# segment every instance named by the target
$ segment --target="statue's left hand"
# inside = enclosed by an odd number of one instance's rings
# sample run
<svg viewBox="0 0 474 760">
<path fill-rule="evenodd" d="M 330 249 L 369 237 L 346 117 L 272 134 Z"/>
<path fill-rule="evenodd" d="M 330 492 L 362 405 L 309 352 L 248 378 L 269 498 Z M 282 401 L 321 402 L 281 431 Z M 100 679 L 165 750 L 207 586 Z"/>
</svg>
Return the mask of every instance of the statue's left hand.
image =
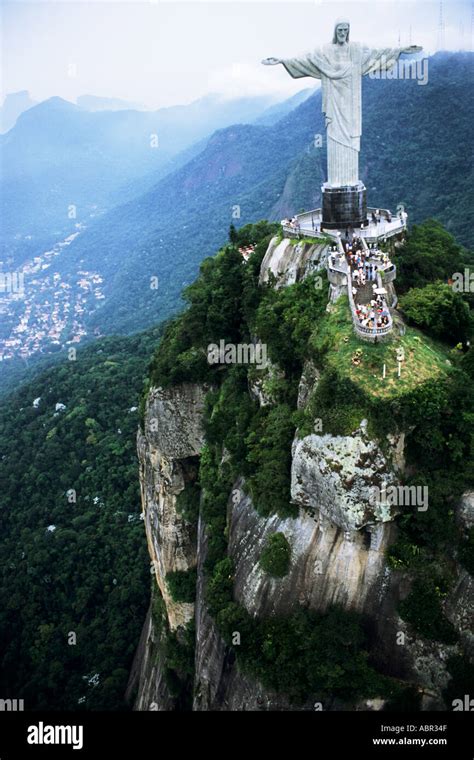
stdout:
<svg viewBox="0 0 474 760">
<path fill-rule="evenodd" d="M 261 61 L 262 64 L 267 65 L 275 65 L 281 63 L 280 59 L 278 59 L 273 57 L 269 57 Z"/>
</svg>

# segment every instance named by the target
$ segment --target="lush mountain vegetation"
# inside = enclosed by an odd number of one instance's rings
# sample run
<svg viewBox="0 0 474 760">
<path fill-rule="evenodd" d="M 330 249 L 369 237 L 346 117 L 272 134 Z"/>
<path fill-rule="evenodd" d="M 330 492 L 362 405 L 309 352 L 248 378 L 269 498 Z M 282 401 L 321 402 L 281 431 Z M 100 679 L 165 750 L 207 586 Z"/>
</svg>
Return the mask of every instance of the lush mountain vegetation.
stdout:
<svg viewBox="0 0 474 760">
<path fill-rule="evenodd" d="M 151 364 L 150 381 L 163 384 L 212 379 L 215 387 L 206 400 L 207 446 L 201 458 L 200 484 L 182 498 L 181 508 L 195 520 L 200 494 L 209 536 L 208 563 L 209 605 L 226 639 L 237 623 L 248 632 L 246 647 L 236 653 L 243 667 L 270 686 L 289 691 L 296 700 L 308 697 L 317 682 L 347 700 L 393 688 L 367 662 L 363 620 L 334 609 L 325 620 L 304 613 L 268 624 L 255 622 L 232 600 L 232 568 L 226 555 L 225 518 L 228 490 L 236 474 L 243 475 L 259 513 L 289 515 L 289 447 L 297 426 L 303 431 L 313 423 L 310 406 L 304 415 L 296 411 L 296 390 L 304 359 L 310 357 L 322 370 L 317 399 L 328 431 L 350 432 L 355 410 L 366 413 L 372 430 L 409 427 L 407 450 L 413 481 L 430 487 L 430 511 L 401 516 L 399 541 L 391 548 L 391 564 L 414 575 L 414 589 L 399 612 L 420 634 L 447 641 L 454 635 L 439 613 L 439 597 L 449 588 L 453 555 L 472 569 L 473 536 L 461 536 L 452 511 L 461 490 L 472 486 L 473 354 L 453 346 L 470 335 L 473 318 L 464 319 L 473 295 L 448 296 L 445 282 L 468 261 L 464 251 L 438 223 L 417 225 L 397 257 L 402 307 L 414 325 L 432 334 L 433 341 L 413 327 L 406 331 L 406 345 L 419 346 L 417 371 L 397 390 L 377 393 L 377 383 L 360 373 L 357 381 L 341 368 L 352 343 L 339 347 L 352 328 L 342 314 L 325 315 L 326 292 L 315 289 L 312 278 L 279 291 L 257 288 L 259 266 L 274 227 L 264 222 L 240 229 L 214 259 L 205 258 L 219 246 L 232 220 L 237 227 L 265 216 L 271 219 L 318 204 L 318 189 L 324 168 L 312 137 L 323 129 L 318 92 L 275 125 L 239 125 L 216 132 L 199 153 L 143 195 L 98 220 L 73 243 L 57 268 L 72 272 L 81 266 L 99 269 L 106 278 L 106 302 L 88 317 L 89 328 L 131 333 L 172 315 L 181 306 L 180 291 L 187 284 L 185 312 L 168 324 L 162 343 Z M 60 359 L 0 404 L 0 633 L 2 697 L 25 698 L 26 707 L 119 708 L 147 602 L 148 564 L 140 519 L 135 439 L 138 399 L 147 362 L 161 334 L 157 328 L 134 338 L 105 338 L 79 352 L 76 363 Z M 384 207 L 405 204 L 413 223 L 433 215 L 467 244 L 472 228 L 469 164 L 459 159 L 458 145 L 472 143 L 474 108 L 466 78 L 473 56 L 456 54 L 433 57 L 428 86 L 408 81 L 364 82 L 364 136 L 361 166 L 368 183 L 369 202 Z M 275 406 L 260 409 L 248 393 L 252 370 L 240 367 L 211 368 L 206 360 L 206 346 L 221 339 L 246 343 L 255 332 L 268 343 L 270 356 L 285 372 L 271 381 Z M 321 657 L 307 659 L 297 637 L 326 630 L 325 649 L 338 667 L 328 672 Z M 195 577 L 168 576 L 169 589 L 176 599 L 192 599 Z M 32 201 L 43 191 L 39 178 L 24 197 L 16 178 L 17 204 Z M 386 348 L 376 345 L 364 353 L 368 376 Z M 285 570 L 274 548 L 263 561 L 269 571 Z M 252 242 L 258 247 L 245 265 L 238 246 Z M 346 624 L 353 642 L 335 634 Z M 160 280 L 158 290 L 149 287 L 154 275 Z M 203 258 L 199 280 L 190 285 Z M 63 185 L 55 202 L 65 198 Z M 419 608 L 427 612 L 420 624 Z M 222 464 L 223 448 L 230 456 Z"/>
<path fill-rule="evenodd" d="M 25 698 L 25 709 L 114 709 L 122 706 L 132 656 L 137 645 L 148 602 L 149 586 L 148 560 L 141 519 L 135 442 L 138 417 L 137 406 L 148 359 L 159 338 L 159 329 L 130 339 L 106 338 L 79 352 L 76 361 L 62 362 L 39 375 L 0 405 L 0 691 L 2 697 Z"/>
<path fill-rule="evenodd" d="M 150 365 L 150 381 L 164 385 L 188 381 L 213 380 L 206 407 L 207 446 L 201 457 L 200 481 L 182 494 L 177 508 L 196 521 L 202 489 L 202 513 L 208 527 L 208 602 L 226 640 L 237 623 L 250 634 L 237 654 L 243 667 L 270 686 L 289 692 L 295 700 L 305 699 L 318 683 L 344 701 L 379 692 L 398 698 L 401 691 L 367 665 L 363 620 L 335 609 L 326 617 L 301 614 L 259 625 L 232 600 L 232 571 L 226 552 L 225 518 L 228 492 L 236 474 L 244 475 L 256 509 L 262 514 L 293 515 L 294 508 L 289 504 L 289 451 L 296 428 L 312 427 L 311 404 L 306 413 L 296 412 L 296 388 L 304 361 L 309 355 L 323 370 L 316 399 L 328 431 L 348 432 L 355 408 L 369 417 L 371 428 L 411 424 L 406 446 L 416 481 L 430 486 L 430 515 L 419 513 L 402 517 L 399 542 L 391 548 L 392 566 L 409 569 L 418 580 L 400 613 L 417 630 L 419 604 L 428 610 L 422 634 L 446 641 L 453 635 L 439 612 L 438 588 L 444 593 L 451 581 L 449 566 L 453 550 L 467 568 L 472 566 L 472 537 L 461 537 L 452 518 L 455 499 L 473 480 L 469 451 L 472 437 L 472 350 L 465 354 L 408 331 L 403 340 L 427 342 L 426 358 L 421 351 L 419 361 L 431 363 L 438 374 L 431 382 L 423 377 L 423 364 L 397 393 L 378 394 L 373 378 L 368 386 L 343 371 L 344 352 L 333 352 L 351 321 L 325 313 L 326 289 L 316 289 L 311 278 L 279 291 L 257 286 L 260 263 L 276 226 L 263 222 L 232 232 L 232 241 L 215 257 L 203 261 L 200 278 L 185 291 L 188 308 L 165 328 L 164 338 Z M 162 333 L 157 329 L 135 337 L 102 339 L 79 352 L 76 362 L 59 362 L 20 388 L 0 405 L 1 568 L 0 595 L 1 686 L 4 696 L 24 697 L 27 707 L 120 708 L 131 660 L 147 605 L 148 564 L 140 517 L 135 443 L 138 401 L 147 363 Z M 247 390 L 256 369 L 229 365 L 219 370 L 206 362 L 206 345 L 221 340 L 246 343 L 255 332 L 267 342 L 270 358 L 284 370 L 284 376 L 275 376 L 267 388 L 278 403 L 260 409 Z M 306 661 L 297 637 L 308 628 L 328 632 L 327 653 L 337 665 L 336 671 L 325 671 L 322 659 Z M 414 252 L 413 276 L 420 291 L 433 286 L 424 272 L 427 225 L 420 226 L 409 239 L 406 248 Z M 450 265 L 460 268 L 464 252 L 440 226 L 433 225 L 426 256 L 444 246 L 451 251 Z M 268 573 L 283 574 L 291 554 L 291 546 L 269 545 L 261 561 Z M 168 575 L 169 590 L 177 601 L 194 597 L 195 573 Z M 181 656 L 169 639 L 168 668 L 182 672 Z M 330 633 L 347 624 L 353 632 L 352 644 Z M 248 263 L 244 264 L 238 246 L 258 244 Z M 369 366 L 383 346 L 367 348 Z M 230 457 L 222 464 L 223 446 Z M 275 644 L 271 650 L 266 645 L 269 635 Z"/>
<path fill-rule="evenodd" d="M 241 631 L 244 644 L 233 649 L 241 667 L 266 685 L 281 691 L 300 701 L 321 693 L 352 702 L 362 695 L 384 694 L 398 706 L 411 697 L 411 690 L 382 677 L 368 665 L 363 620 L 335 608 L 322 618 L 302 611 L 285 618 L 266 620 L 254 619 L 233 598 L 233 562 L 227 554 L 227 510 L 229 494 L 237 477 L 245 476 L 244 486 L 260 515 L 291 516 L 296 508 L 290 504 L 290 449 L 297 427 L 301 436 L 313 432 L 315 417 L 321 417 L 325 433 L 350 435 L 365 416 L 371 433 L 382 442 L 388 432 L 406 431 L 406 450 L 410 475 L 406 484 L 428 486 L 430 497 L 429 512 L 406 510 L 401 514 L 399 539 L 390 549 L 390 564 L 412 575 L 413 589 L 398 611 L 410 626 L 423 637 L 449 643 L 457 640 L 457 635 L 442 613 L 440 600 L 453 583 L 452 561 L 455 556 L 467 567 L 472 566 L 472 536 L 466 537 L 455 524 L 454 507 L 462 492 L 473 487 L 474 475 L 472 466 L 473 420 L 472 349 L 464 352 L 449 343 L 436 343 L 411 327 L 387 344 L 362 346 L 361 370 L 354 371 L 350 355 L 361 342 L 354 336 L 347 303 L 342 298 L 332 313 L 326 314 L 326 289 L 317 289 L 312 277 L 280 290 L 256 285 L 270 230 L 261 225 L 232 232 L 231 241 L 215 258 L 203 261 L 200 277 L 184 294 L 189 306 L 180 317 L 169 324 L 151 365 L 150 382 L 161 385 L 208 380 L 213 387 L 207 396 L 205 417 L 206 445 L 200 458 L 201 515 L 207 527 L 207 603 L 227 644 L 232 647 L 232 631 Z M 233 365 L 210 366 L 206 360 L 206 344 L 223 340 L 246 343 L 253 334 L 267 342 L 270 359 L 283 371 L 263 380 L 275 403 L 260 408 L 248 390 L 257 370 L 253 366 Z M 424 272 L 420 246 L 426 245 L 425 256 L 445 245 L 452 253 L 451 265 L 460 268 L 465 251 L 437 224 L 431 225 L 431 236 L 427 242 L 428 222 L 410 237 L 406 247 L 419 252 L 413 270 L 418 287 L 412 298 L 434 287 Z M 321 372 L 315 393 L 303 412 L 296 409 L 297 386 L 305 360 L 310 358 Z M 284 575 L 291 548 L 275 543 L 266 548 L 261 561 L 268 572 Z M 408 359 L 402 383 L 382 379 L 382 363 L 395 364 L 395 348 L 405 347 Z M 309 630 L 319 630 L 325 642 L 325 669 L 318 654 L 307 658 Z M 258 245 L 246 265 L 238 255 L 238 247 L 251 238 Z M 459 312 L 458 298 L 443 304 L 443 315 L 454 320 Z M 335 633 L 347 626 L 354 646 L 349 656 L 347 639 Z M 463 310 L 468 310 L 468 300 L 460 297 Z M 432 330 L 429 319 L 422 324 Z M 442 331 L 443 339 L 454 338 Z"/>
</svg>

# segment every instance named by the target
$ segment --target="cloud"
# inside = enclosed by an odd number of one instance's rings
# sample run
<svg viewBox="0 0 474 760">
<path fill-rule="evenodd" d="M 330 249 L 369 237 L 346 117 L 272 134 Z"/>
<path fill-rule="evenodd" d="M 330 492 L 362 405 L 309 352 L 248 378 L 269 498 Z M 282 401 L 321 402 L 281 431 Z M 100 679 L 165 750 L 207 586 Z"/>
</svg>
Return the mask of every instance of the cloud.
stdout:
<svg viewBox="0 0 474 760">
<path fill-rule="evenodd" d="M 282 66 L 268 67 L 263 66 L 260 61 L 255 63 L 237 62 L 212 72 L 208 79 L 208 91 L 218 93 L 227 98 L 232 98 L 246 96 L 257 96 L 266 95 L 278 99 L 282 97 L 289 97 L 302 89 L 301 80 L 293 80 Z"/>
</svg>

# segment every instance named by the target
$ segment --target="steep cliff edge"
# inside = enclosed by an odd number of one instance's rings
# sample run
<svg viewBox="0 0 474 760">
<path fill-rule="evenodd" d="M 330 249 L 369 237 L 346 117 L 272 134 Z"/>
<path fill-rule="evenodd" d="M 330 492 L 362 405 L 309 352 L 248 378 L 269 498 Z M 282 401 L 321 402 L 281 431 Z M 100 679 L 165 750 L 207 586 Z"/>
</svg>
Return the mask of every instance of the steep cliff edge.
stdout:
<svg viewBox="0 0 474 760">
<path fill-rule="evenodd" d="M 192 385 L 184 385 L 168 390 L 152 388 L 149 392 L 144 429 L 138 431 L 137 446 L 140 468 L 140 478 L 143 515 L 150 557 L 158 586 L 164 601 L 171 631 L 188 623 L 194 617 L 194 604 L 173 601 L 166 580 L 167 575 L 176 571 L 185 572 L 197 566 L 197 547 L 196 536 L 186 519 L 177 509 L 177 498 L 191 478 L 195 480 L 197 473 L 193 458 L 199 455 L 203 443 L 202 414 L 206 389 Z"/>
<path fill-rule="evenodd" d="M 416 473 L 424 483 L 424 466 L 416 446 L 434 417 L 430 372 L 436 385 L 449 388 L 448 369 L 439 347 L 416 357 L 418 372 L 398 385 L 373 373 L 376 365 L 393 347 L 371 347 L 357 355 L 342 310 L 326 313 L 327 289 L 317 285 L 313 271 L 321 260 L 321 251 L 302 247 L 293 262 L 295 270 L 283 288 L 264 285 L 276 256 L 296 253 L 265 235 L 246 265 L 231 245 L 204 267 L 201 278 L 191 291 L 189 310 L 171 326 L 154 360 L 138 448 L 144 520 L 159 608 L 147 620 L 135 669 L 139 683 L 135 709 L 249 710 L 362 709 L 409 703 L 412 709 L 445 709 L 447 689 L 460 689 L 453 674 L 473 653 L 468 618 L 473 605 L 473 581 L 462 562 L 470 509 L 465 496 L 456 529 L 453 510 L 447 512 L 432 481 L 429 510 L 423 501 L 405 502 L 385 497 L 388 489 L 400 494 Z M 222 339 L 236 343 L 257 339 L 269 346 L 270 360 L 258 366 L 208 366 L 205 346 Z M 271 552 L 274 537 L 287 552 L 286 567 Z M 196 583 L 192 601 L 172 580 Z M 447 547 L 440 524 L 448 531 L 456 545 Z M 431 362 L 424 377 L 420 361 Z"/>
<path fill-rule="evenodd" d="M 170 685 L 166 670 L 167 633 L 175 633 L 189 625 L 194 620 L 194 603 L 174 599 L 169 584 L 170 575 L 192 571 L 197 566 L 197 534 L 187 515 L 179 510 L 177 502 L 187 485 L 196 481 L 198 468 L 196 460 L 203 445 L 202 419 L 204 398 L 207 388 L 184 383 L 171 389 L 153 388 L 149 390 L 143 424 L 137 435 L 137 447 L 140 469 L 140 480 L 143 516 L 150 558 L 150 572 L 157 586 L 152 591 L 152 602 L 144 627 L 134 665 L 134 674 L 128 689 L 131 693 L 133 683 L 138 691 L 135 705 L 138 710 L 167 710 L 175 707 L 177 694 Z"/>
</svg>

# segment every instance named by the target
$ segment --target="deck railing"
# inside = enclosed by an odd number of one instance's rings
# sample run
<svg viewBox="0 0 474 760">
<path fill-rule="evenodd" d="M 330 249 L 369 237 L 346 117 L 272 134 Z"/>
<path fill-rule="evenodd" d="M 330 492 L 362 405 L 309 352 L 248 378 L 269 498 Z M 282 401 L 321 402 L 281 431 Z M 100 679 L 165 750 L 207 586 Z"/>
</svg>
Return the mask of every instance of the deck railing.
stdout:
<svg viewBox="0 0 474 760">
<path fill-rule="evenodd" d="M 390 313 L 388 309 L 388 324 L 381 327 L 369 327 L 362 325 L 356 313 L 356 309 L 352 289 L 352 277 L 350 269 L 347 274 L 347 284 L 349 301 L 353 325 L 356 332 L 364 340 L 374 341 L 380 337 L 383 337 L 389 334 L 393 328 L 393 321 Z M 379 280 L 379 274 L 377 279 Z"/>
<path fill-rule="evenodd" d="M 367 210 L 370 225 L 366 227 L 357 228 L 354 233 L 363 240 L 376 241 L 382 237 L 390 237 L 399 234 L 405 230 L 407 226 L 407 215 L 405 211 L 400 215 L 392 215 L 388 209 L 378 209 L 370 207 Z M 310 211 L 301 213 L 296 215 L 296 219 L 299 225 L 299 231 L 294 228 L 287 225 L 282 225 L 284 231 L 287 235 L 297 237 L 307 235 L 310 237 L 320 237 L 326 235 L 331 236 L 332 230 L 321 228 L 322 210 L 320 208 Z M 371 214 L 376 212 L 378 211 L 378 220 L 376 226 L 371 220 Z"/>
</svg>

